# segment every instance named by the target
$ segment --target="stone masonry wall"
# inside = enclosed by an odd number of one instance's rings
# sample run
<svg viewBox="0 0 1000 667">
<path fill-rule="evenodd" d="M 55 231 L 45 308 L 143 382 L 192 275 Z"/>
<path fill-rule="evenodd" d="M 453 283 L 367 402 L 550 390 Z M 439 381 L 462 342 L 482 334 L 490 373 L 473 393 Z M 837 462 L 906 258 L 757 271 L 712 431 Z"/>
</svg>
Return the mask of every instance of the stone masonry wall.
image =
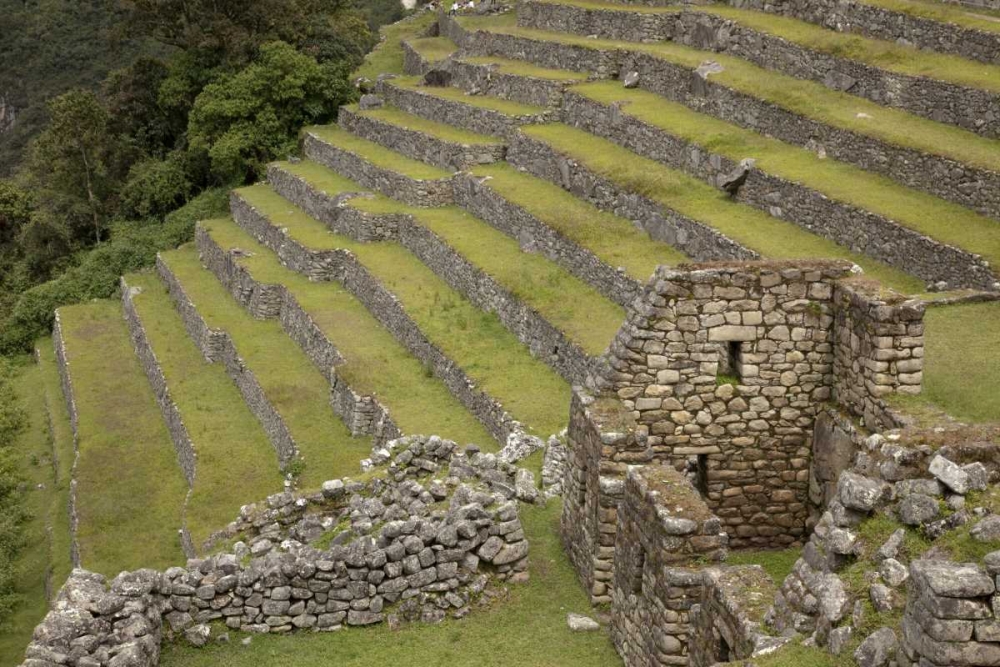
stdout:
<svg viewBox="0 0 1000 667">
<path fill-rule="evenodd" d="M 755 168 L 740 189 L 736 198 L 777 218 L 785 219 L 844 246 L 917 276 L 929 283 L 945 282 L 951 286 L 966 286 L 990 289 L 996 280 L 982 257 L 935 240 L 886 218 L 850 204 L 832 199 L 806 186 Z M 564 100 L 564 121 L 619 144 L 645 157 L 683 171 L 714 185 L 733 173 L 740 166 L 734 161 L 630 115 L 627 104 L 606 106 L 581 95 L 570 92 Z"/>
<path fill-rule="evenodd" d="M 863 2 L 851 0 L 732 0 L 733 6 L 779 14 L 818 24 L 833 30 L 859 33 L 874 38 L 911 44 L 920 48 L 953 54 L 988 63 L 1000 63 L 1000 34 L 929 19 Z M 989 6 L 990 0 L 978 6 Z"/>
<path fill-rule="evenodd" d="M 638 42 L 667 40 L 704 50 L 727 53 L 746 60 L 764 68 L 799 78 L 814 80 L 834 90 L 845 92 L 938 121 L 956 125 L 985 136 L 996 136 L 1000 130 L 1000 99 L 995 93 L 943 81 L 891 72 L 857 61 L 833 56 L 813 50 L 711 13 L 688 10 L 673 12 L 645 13 L 607 8 L 597 9 L 545 2 L 527 2 L 518 7 L 518 25 L 529 28 L 596 36 L 600 38 Z"/>
<path fill-rule="evenodd" d="M 70 467 L 70 475 L 68 505 L 71 561 L 75 568 L 80 565 L 80 552 L 79 543 L 77 538 L 79 521 L 76 507 L 77 485 L 75 473 L 79 457 L 78 417 L 70 370 L 70 362 L 62 332 L 60 314 L 57 309 L 54 316 L 53 337 L 53 343 L 63 398 L 65 400 L 73 437 L 74 459 Z"/>
<path fill-rule="evenodd" d="M 887 299 L 879 297 L 879 287 L 860 281 L 844 281 L 836 285 L 834 293 L 835 308 L 834 395 L 837 402 L 863 418 L 867 427 L 877 430 L 899 426 L 884 400 L 890 394 L 916 395 L 921 391 L 924 347 L 924 305 L 918 300 Z"/>
<path fill-rule="evenodd" d="M 431 207 L 447 205 L 452 202 L 451 189 L 451 177 L 432 180 L 416 180 L 392 170 L 378 166 L 345 149 L 326 142 L 313 133 L 305 132 L 302 141 L 303 152 L 306 157 L 327 167 L 338 173 L 349 174 L 361 185 L 375 190 L 407 204 L 420 207 Z"/>
<path fill-rule="evenodd" d="M 360 114 L 348 107 L 341 107 L 338 114 L 338 125 L 353 134 L 387 147 L 408 157 L 446 169 L 457 171 L 468 169 L 477 165 L 489 164 L 503 160 L 506 149 L 502 143 L 490 143 L 468 144 L 445 140 L 430 134 L 382 121 L 375 117 Z"/>
<path fill-rule="evenodd" d="M 658 667 L 662 665 L 688 665 L 692 607 L 702 597 L 703 577 L 699 567 L 703 562 L 717 562 L 725 557 L 728 538 L 719 519 L 713 515 L 687 479 L 670 466 L 653 466 L 631 467 L 624 482 L 624 495 L 618 506 L 611 630 L 611 637 L 626 667 Z"/>
<path fill-rule="evenodd" d="M 135 307 L 133 299 L 139 289 L 130 287 L 123 276 L 120 279 L 121 298 L 124 316 L 132 339 L 136 354 L 155 395 L 175 448 L 179 463 L 189 487 L 194 484 L 196 469 L 196 458 L 194 446 L 178 409 L 172 398 L 161 366 L 147 338 L 142 321 Z"/>
<path fill-rule="evenodd" d="M 472 448 L 460 453 L 455 443 L 431 435 L 391 441 L 380 454 L 379 472 L 365 483 L 344 479 L 326 481 L 318 494 L 298 495 L 288 492 L 272 495 L 264 502 L 245 506 L 226 534 L 234 541 L 228 551 L 160 572 L 148 569 L 121 573 L 108 586 L 103 576 L 75 569 L 46 617 L 36 629 L 21 667 L 68 666 L 153 667 L 158 663 L 161 638 L 181 634 L 195 646 L 205 645 L 214 633 L 208 622 L 221 621 L 228 628 L 255 633 L 284 633 L 300 630 L 327 631 L 386 622 L 395 627 L 407 621 L 439 622 L 448 617 L 463 618 L 480 597 L 484 605 L 501 594 L 498 584 L 527 581 L 528 547 L 520 521 L 514 489 L 518 468 Z"/>
<path fill-rule="evenodd" d="M 298 454 L 297 446 L 280 415 L 266 397 L 252 370 L 245 365 L 229 335 L 222 331 L 210 328 L 198 312 L 196 306 L 187 295 L 181 283 L 162 259 L 158 257 L 156 265 L 157 272 L 165 284 L 189 335 L 209 362 L 222 362 L 227 373 L 237 387 L 250 410 L 258 420 L 275 450 L 282 468 Z"/>
<path fill-rule="evenodd" d="M 567 82 L 538 77 L 515 75 L 502 72 L 494 63 L 471 63 L 458 58 L 449 61 L 447 66 L 452 75 L 452 85 L 477 94 L 488 95 L 540 107 L 558 107 Z"/>
<path fill-rule="evenodd" d="M 796 145 L 823 152 L 829 156 L 969 207 L 987 215 L 1000 216 L 1000 174 L 956 161 L 941 155 L 934 155 L 883 141 L 875 137 L 821 123 L 711 80 L 711 69 L 685 67 L 639 51 L 586 48 L 500 34 L 466 31 L 453 20 L 446 26 L 470 53 L 523 59 L 542 66 L 598 73 L 597 78 L 614 78 L 625 72 L 638 72 L 640 87 L 701 112 Z"/>
<path fill-rule="evenodd" d="M 575 160 L 558 152 L 547 144 L 522 134 L 512 138 L 508 152 L 508 161 L 516 167 L 560 186 L 597 207 L 633 221 L 654 239 L 668 243 L 698 261 L 737 259 L 753 260 L 759 258 L 758 254 L 712 228 L 676 212 L 644 196 L 630 192 L 607 179 L 592 172 Z"/>
<path fill-rule="evenodd" d="M 567 238 L 520 207 L 512 203 L 490 188 L 488 179 L 483 180 L 471 175 L 464 174 L 457 177 L 455 191 L 456 202 L 478 218 L 519 241 L 521 245 L 550 259 L 593 287 L 606 297 L 620 305 L 627 306 L 641 290 L 640 283 L 605 263 L 593 253 Z"/>
</svg>

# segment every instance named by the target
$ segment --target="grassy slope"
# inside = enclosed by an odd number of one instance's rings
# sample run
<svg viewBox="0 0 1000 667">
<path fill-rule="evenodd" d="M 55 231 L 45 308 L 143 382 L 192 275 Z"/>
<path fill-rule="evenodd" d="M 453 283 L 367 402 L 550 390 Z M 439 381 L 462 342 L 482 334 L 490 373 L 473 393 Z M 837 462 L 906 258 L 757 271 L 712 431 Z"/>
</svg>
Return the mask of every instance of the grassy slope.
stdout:
<svg viewBox="0 0 1000 667">
<path fill-rule="evenodd" d="M 794 182 L 799 182 L 832 198 L 885 216 L 905 226 L 949 244 L 983 255 L 994 264 L 1000 263 L 1000 226 L 996 221 L 937 197 L 908 188 L 890 179 L 835 160 L 821 160 L 812 152 L 762 135 L 693 111 L 684 106 L 643 90 L 626 90 L 616 82 L 605 81 L 581 85 L 572 89 L 580 94 L 603 104 L 625 101 L 625 113 L 737 161 L 749 155 L 757 159 L 757 168 Z"/>
<path fill-rule="evenodd" d="M 716 229 L 767 257 L 778 258 L 844 258 L 861 265 L 869 275 L 902 292 L 914 292 L 923 289 L 920 281 L 888 266 L 862 256 L 793 224 L 770 216 L 751 207 L 733 202 L 717 189 L 697 179 L 639 156 L 606 140 L 561 124 L 551 124 L 524 128 L 528 135 L 547 143 L 561 153 L 573 157 L 590 169 L 617 183 L 628 191 L 643 194 L 666 206 Z"/>
<path fill-rule="evenodd" d="M 364 77 L 374 81 L 381 73 L 403 74 L 403 52 L 401 44 L 403 40 L 415 38 L 423 33 L 436 21 L 436 15 L 432 12 L 422 12 L 406 20 L 382 27 L 380 31 L 382 42 L 366 56 L 363 65 L 353 74 L 355 78 Z"/>
<path fill-rule="evenodd" d="M 282 490 L 282 482 L 276 454 L 266 435 L 220 364 L 208 364 L 188 334 L 163 283 L 153 274 L 134 274 L 126 277 L 130 286 L 143 288 L 133 299 L 151 346 L 161 365 L 173 400 L 177 406 L 197 454 L 196 479 L 187 509 L 187 524 L 197 549 L 214 532 L 236 517 L 241 506 Z"/>
<path fill-rule="evenodd" d="M 480 388 L 495 398 L 517 419 L 533 432 L 545 436 L 561 431 L 566 425 L 569 386 L 552 369 L 530 355 L 513 334 L 507 331 L 495 315 L 482 312 L 453 290 L 403 247 L 394 243 L 362 244 L 332 233 L 299 209 L 261 186 L 241 190 L 243 196 L 266 215 L 276 225 L 286 228 L 291 236 L 307 247 L 319 250 L 344 247 L 354 253 L 365 267 L 393 293 L 424 334 L 475 381 Z"/>
<path fill-rule="evenodd" d="M 1000 91 L 1000 67 L 969 60 L 957 56 L 921 50 L 889 41 L 874 39 L 847 32 L 839 32 L 793 18 L 718 4 L 691 6 L 690 10 L 719 16 L 761 33 L 778 37 L 805 48 L 828 55 L 857 61 L 895 73 L 929 78 L 966 86 L 981 88 L 994 92 Z M 634 7 L 617 4 L 584 0 L 558 0 L 559 4 L 570 4 L 597 10 L 632 11 L 643 13 L 677 13 L 677 7 Z"/>
<path fill-rule="evenodd" d="M 256 635 L 248 647 L 237 641 L 196 650 L 178 643 L 165 646 L 161 667 L 233 667 L 251 664 L 262 667 L 316 667 L 335 664 L 341 667 L 365 667 L 398 663 L 418 666 L 447 665 L 454 667 L 608 667 L 622 664 L 605 633 L 573 633 L 566 627 L 567 612 L 593 613 L 557 538 L 560 503 L 552 502 L 545 508 L 521 506 L 521 518 L 531 546 L 531 580 L 527 584 L 510 586 L 510 598 L 490 609 L 476 609 L 464 619 L 431 626 L 416 623 L 393 633 L 384 625 L 329 634 L 300 633 L 294 636 Z"/>
<path fill-rule="evenodd" d="M 13 565 L 17 573 L 15 591 L 23 599 L 6 620 L 0 632 L 0 667 L 12 667 L 20 663 L 35 626 L 47 612 L 47 582 L 52 571 L 53 594 L 61 584 L 69 565 L 68 540 L 59 540 L 66 550 L 57 552 L 48 527 L 55 523 L 57 511 L 66 516 L 67 506 L 58 504 L 58 499 L 66 497 L 56 482 L 56 466 L 46 406 L 45 374 L 55 371 L 53 366 L 46 367 L 26 362 L 19 370 L 13 385 L 20 405 L 27 417 L 27 423 L 11 446 L 16 453 L 18 463 L 26 482 L 24 506 L 31 516 L 24 526 L 25 543 Z M 53 525 L 51 535 L 59 528 Z"/>
<path fill-rule="evenodd" d="M 78 537 L 82 564 L 88 569 L 113 576 L 121 570 L 148 567 L 161 569 L 183 563 L 178 534 L 187 487 L 176 459 L 176 453 L 147 380 L 134 353 L 118 301 L 97 301 L 59 309 L 77 408 L 79 459 L 75 475 L 77 482 Z"/>
<path fill-rule="evenodd" d="M 499 139 L 422 118 L 393 107 L 385 107 L 359 113 L 387 123 L 423 133 L 443 140 L 462 144 L 475 145 L 497 145 L 501 143 Z M 358 109 L 355 104 L 349 108 L 357 113 Z"/>
<path fill-rule="evenodd" d="M 630 277 L 642 281 L 647 280 L 659 264 L 674 264 L 685 260 L 685 256 L 667 243 L 652 240 L 628 220 L 603 211 L 549 182 L 518 171 L 507 163 L 474 168 L 473 174 L 490 179 L 485 184 L 513 204 L 522 208 L 564 236 L 590 251 L 610 266 L 623 268 Z"/>
<path fill-rule="evenodd" d="M 391 85 L 406 89 L 415 90 L 436 97 L 498 112 L 511 116 L 537 115 L 545 112 L 543 108 L 524 104 L 499 98 L 480 95 L 469 95 L 461 89 L 452 87 L 433 87 L 420 85 L 422 79 L 418 77 L 399 77 L 391 81 Z"/>
<path fill-rule="evenodd" d="M 474 442 L 489 449 L 494 442 L 482 425 L 451 394 L 442 382 L 431 375 L 419 360 L 412 356 L 348 291 L 337 284 L 311 282 L 304 276 L 282 266 L 274 254 L 229 220 L 206 223 L 206 227 L 221 247 L 249 250 L 254 256 L 239 260 L 259 282 L 285 285 L 347 360 L 337 371 L 356 392 L 376 395 L 387 408 L 399 427 L 407 434 L 435 434 L 463 443 Z"/>
<path fill-rule="evenodd" d="M 444 60 L 459 49 L 456 44 L 446 37 L 423 37 L 407 40 L 408 44 L 428 62 L 439 62 Z"/>
<path fill-rule="evenodd" d="M 450 172 L 412 159 L 384 148 L 378 144 L 366 140 L 345 131 L 338 126 L 316 126 L 305 128 L 304 132 L 311 133 L 324 142 L 355 154 L 377 166 L 393 171 L 416 180 L 434 180 L 448 177 Z"/>
<path fill-rule="evenodd" d="M 1000 140 L 985 138 L 954 126 L 929 120 L 897 109 L 893 109 L 844 93 L 833 91 L 818 83 L 794 78 L 757 67 L 739 58 L 700 50 L 669 42 L 642 44 L 589 38 L 563 33 L 542 31 L 516 27 L 511 13 L 498 18 L 460 18 L 461 23 L 469 29 L 481 29 L 594 49 L 625 49 L 645 53 L 693 70 L 709 58 L 723 66 L 723 71 L 711 75 L 711 80 L 757 98 L 771 102 L 801 116 L 898 145 L 944 156 L 966 164 L 994 171 L 1000 170 Z"/>
<path fill-rule="evenodd" d="M 990 32 L 1000 32 L 1000 11 L 981 8 L 975 8 L 943 3 L 932 0 L 927 1 L 917 0 L 862 0 L 866 4 L 904 13 L 914 16 Z"/>
<path fill-rule="evenodd" d="M 1000 330 L 1000 302 L 931 307 L 926 312 L 924 387 L 922 398 L 937 405 L 958 419 L 975 422 L 1000 421 L 1000 393 L 993 390 L 1000 375 L 1000 351 L 997 346 L 997 337 Z"/>
<path fill-rule="evenodd" d="M 255 376 L 268 399 L 283 418 L 306 464 L 300 483 L 307 488 L 316 488 L 325 480 L 355 474 L 359 471 L 358 462 L 370 453 L 370 440 L 366 438 L 353 438 L 329 407 L 329 384 L 299 348 L 283 331 L 277 321 L 254 320 L 230 295 L 212 274 L 202 267 L 194 246 L 186 246 L 161 256 L 181 282 L 187 294 L 209 326 L 225 330 L 232 337 L 238 353 Z"/>
<path fill-rule="evenodd" d="M 464 62 L 481 65 L 494 65 L 494 71 L 507 74 L 557 81 L 581 81 L 586 80 L 587 74 L 565 70 L 558 70 L 539 67 L 526 62 L 491 56 L 485 57 L 477 56 L 461 57 Z"/>
</svg>

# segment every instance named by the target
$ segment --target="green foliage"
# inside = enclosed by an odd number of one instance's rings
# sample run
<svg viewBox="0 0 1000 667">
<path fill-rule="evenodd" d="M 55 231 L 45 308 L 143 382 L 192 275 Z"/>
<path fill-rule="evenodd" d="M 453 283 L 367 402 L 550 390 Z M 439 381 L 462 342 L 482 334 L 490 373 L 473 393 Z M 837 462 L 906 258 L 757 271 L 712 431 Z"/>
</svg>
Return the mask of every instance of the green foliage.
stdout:
<svg viewBox="0 0 1000 667">
<path fill-rule="evenodd" d="M 312 57 L 298 53 L 290 44 L 275 42 L 262 46 L 259 59 L 241 71 L 206 86 L 195 101 L 189 121 L 188 136 L 193 150 L 206 152 L 210 157 L 213 173 L 223 181 L 248 181 L 262 174 L 267 163 L 280 156 L 294 152 L 298 130 L 302 125 L 332 118 L 341 104 L 350 101 L 354 91 L 348 80 L 348 69 L 341 64 L 320 64 Z"/>
<path fill-rule="evenodd" d="M 115 292 L 120 275 L 151 265 L 158 251 L 174 247 L 192 238 L 195 221 L 216 215 L 225 210 L 228 200 L 224 189 L 215 189 L 206 192 L 166 218 L 163 224 L 121 223 L 112 228 L 110 241 L 83 255 L 79 264 L 57 278 L 25 291 L 17 300 L 10 315 L 0 328 L 0 355 L 27 351 L 35 338 L 51 328 L 55 309 L 60 306 L 98 298 L 107 298 Z"/>
<path fill-rule="evenodd" d="M 27 223 L 30 218 L 32 201 L 28 192 L 10 181 L 0 180 L 0 244 L 11 241 Z"/>
<path fill-rule="evenodd" d="M 111 131 L 143 154 L 159 157 L 175 145 L 183 133 L 185 123 L 184 115 L 162 101 L 160 91 L 172 72 L 164 61 L 152 58 L 140 58 L 129 66 L 112 72 L 105 81 L 103 87 L 103 98 L 110 117 Z"/>
<path fill-rule="evenodd" d="M 180 154 L 173 154 L 166 159 L 149 158 L 132 166 L 122 192 L 122 211 L 126 216 L 139 218 L 160 217 L 186 202 L 194 186 L 188 178 Z"/>
<path fill-rule="evenodd" d="M 0 357 L 0 626 L 20 599 L 15 591 L 17 576 L 15 560 L 24 542 L 22 525 L 29 516 L 22 504 L 22 495 L 19 490 L 22 479 L 12 447 L 16 437 L 26 424 L 26 415 L 18 403 L 12 383 L 15 371 L 13 365 L 7 360 Z"/>
</svg>

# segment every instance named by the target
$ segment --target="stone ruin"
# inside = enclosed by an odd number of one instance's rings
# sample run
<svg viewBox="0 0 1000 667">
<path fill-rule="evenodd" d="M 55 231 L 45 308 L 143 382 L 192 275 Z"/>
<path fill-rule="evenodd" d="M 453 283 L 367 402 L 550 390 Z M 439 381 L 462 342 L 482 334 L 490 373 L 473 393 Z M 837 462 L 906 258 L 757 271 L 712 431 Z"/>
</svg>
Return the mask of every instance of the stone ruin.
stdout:
<svg viewBox="0 0 1000 667">
<path fill-rule="evenodd" d="M 102 575 L 75 569 L 35 633 L 21 667 L 150 667 L 157 664 L 162 637 L 183 634 L 189 642 L 202 646 L 213 637 L 209 622 L 220 621 L 229 629 L 255 633 L 303 630 L 327 631 L 386 622 L 392 627 L 411 620 L 431 623 L 468 614 L 472 608 L 503 594 L 501 583 L 526 581 L 529 546 L 519 521 L 517 499 L 534 501 L 534 485 L 518 484 L 518 467 L 472 446 L 461 452 L 452 441 L 414 435 L 398 439 L 375 451 L 372 463 L 377 473 L 365 482 L 341 479 L 324 482 L 321 492 L 303 495 L 287 491 L 241 509 L 240 516 L 215 538 L 234 542 L 228 551 L 163 571 L 122 572 L 108 584 Z"/>
<path fill-rule="evenodd" d="M 923 306 L 852 275 L 851 265 L 838 262 L 763 263 L 661 267 L 632 307 L 599 372 L 574 393 L 566 452 L 562 540 L 594 603 L 610 604 L 611 636 L 627 667 L 670 665 L 706 666 L 757 657 L 776 650 L 797 636 L 839 655 L 850 648 L 859 666 L 1000 665 L 1000 634 L 994 634 L 994 577 L 1000 570 L 1000 552 L 991 553 L 983 563 L 954 563 L 939 551 L 903 556 L 901 529 L 880 545 L 867 545 L 858 527 L 878 514 L 918 528 L 929 540 L 974 523 L 970 539 L 987 542 L 1000 538 L 1000 519 L 965 501 L 999 475 L 997 438 L 953 425 L 920 430 L 888 400 L 893 394 L 916 394 L 922 386 Z M 805 546 L 788 579 L 775 583 L 759 566 L 727 566 L 728 550 Z M 864 604 L 841 576 L 852 564 L 864 569 Z"/>
</svg>

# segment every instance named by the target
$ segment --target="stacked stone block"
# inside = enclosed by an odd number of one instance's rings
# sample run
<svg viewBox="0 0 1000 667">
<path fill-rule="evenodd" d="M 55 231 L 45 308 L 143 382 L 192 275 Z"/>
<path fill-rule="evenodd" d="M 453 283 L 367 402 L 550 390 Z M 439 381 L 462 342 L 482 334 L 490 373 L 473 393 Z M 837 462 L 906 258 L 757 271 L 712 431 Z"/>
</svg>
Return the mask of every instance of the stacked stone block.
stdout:
<svg viewBox="0 0 1000 667">
<path fill-rule="evenodd" d="M 703 593 L 703 577 L 699 567 L 703 562 L 717 562 L 725 557 L 728 539 L 718 518 L 714 516 L 687 479 L 669 466 L 644 466 L 630 468 L 624 484 L 623 497 L 618 507 L 611 631 L 612 638 L 627 667 L 650 667 L 664 665 L 687 665 L 691 610 Z"/>
</svg>

